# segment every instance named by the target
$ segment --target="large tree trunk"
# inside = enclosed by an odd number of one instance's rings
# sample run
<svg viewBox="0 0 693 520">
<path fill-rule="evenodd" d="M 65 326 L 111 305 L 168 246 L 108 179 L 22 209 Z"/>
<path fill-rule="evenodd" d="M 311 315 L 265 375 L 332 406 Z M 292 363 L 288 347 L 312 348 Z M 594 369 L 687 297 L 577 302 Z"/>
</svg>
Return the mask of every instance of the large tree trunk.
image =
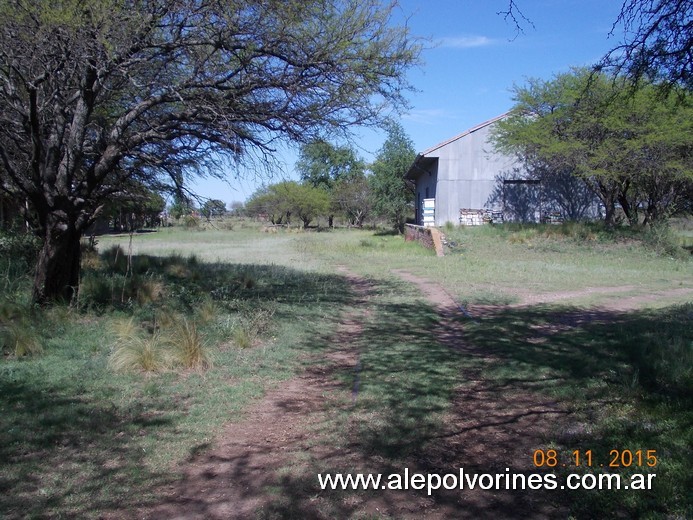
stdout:
<svg viewBox="0 0 693 520">
<path fill-rule="evenodd" d="M 43 239 L 43 245 L 39 255 L 35 273 L 32 297 L 33 302 L 42 305 L 58 301 L 71 302 L 77 293 L 79 281 L 81 253 L 81 233 L 72 225 L 67 225 L 50 217 Z"/>
</svg>

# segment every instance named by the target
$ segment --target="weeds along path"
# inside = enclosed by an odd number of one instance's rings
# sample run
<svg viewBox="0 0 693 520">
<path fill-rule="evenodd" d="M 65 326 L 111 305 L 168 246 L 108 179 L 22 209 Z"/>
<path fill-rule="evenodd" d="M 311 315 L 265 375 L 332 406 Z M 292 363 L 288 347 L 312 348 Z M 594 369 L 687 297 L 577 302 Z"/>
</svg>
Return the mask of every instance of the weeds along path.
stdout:
<svg viewBox="0 0 693 520">
<path fill-rule="evenodd" d="M 346 385 L 335 377 L 340 374 L 353 381 L 352 393 L 358 392 L 358 350 L 355 346 L 368 310 L 368 302 L 371 286 L 367 281 L 352 274 L 343 266 L 336 270 L 349 279 L 354 295 L 353 306 L 342 318 L 331 341 L 334 346 L 318 362 L 313 364 L 302 374 L 282 383 L 249 410 L 245 419 L 227 425 L 212 447 L 192 459 L 183 471 L 183 479 L 163 490 L 161 502 L 151 510 L 139 512 L 137 516 L 152 519 L 241 519 L 283 516 L 287 511 L 294 515 L 305 515 L 306 505 L 293 502 L 304 496 L 303 490 L 316 484 L 316 475 L 312 469 L 302 468 L 296 461 L 305 460 L 316 447 L 315 437 L 325 419 L 324 414 L 326 404 L 334 393 L 344 394 Z"/>
</svg>

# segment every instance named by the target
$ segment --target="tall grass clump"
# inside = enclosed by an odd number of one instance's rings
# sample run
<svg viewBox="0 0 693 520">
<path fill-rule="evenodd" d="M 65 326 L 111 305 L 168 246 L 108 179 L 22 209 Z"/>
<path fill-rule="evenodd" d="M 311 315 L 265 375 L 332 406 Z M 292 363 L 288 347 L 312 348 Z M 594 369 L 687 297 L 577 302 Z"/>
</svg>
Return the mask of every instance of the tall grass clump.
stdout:
<svg viewBox="0 0 693 520">
<path fill-rule="evenodd" d="M 1 329 L 3 344 L 8 346 L 10 350 L 16 357 L 31 356 L 39 355 L 43 353 L 43 347 L 39 336 L 35 329 L 26 323 L 11 323 Z"/>
<path fill-rule="evenodd" d="M 40 248 L 40 243 L 36 236 L 19 229 L 12 229 L 8 230 L 0 230 L 0 293 L 9 294 L 21 289 L 26 281 L 27 282 L 32 271 Z"/>
<path fill-rule="evenodd" d="M 1 349 L 4 353 L 18 357 L 31 356 L 38 355 L 43 353 L 43 348 L 41 338 L 38 332 L 34 326 L 35 319 L 30 314 L 30 309 L 8 302 L 3 302 L 0 306 L 0 345 Z"/>
<path fill-rule="evenodd" d="M 167 342 L 172 348 L 175 363 L 185 368 L 205 370 L 212 367 L 212 361 L 205 342 L 195 322 L 184 317 L 182 317 L 174 323 L 168 335 Z"/>
<path fill-rule="evenodd" d="M 642 239 L 646 246 L 647 246 L 661 256 L 667 256 L 675 258 L 684 258 L 688 256 L 687 252 L 682 246 L 681 241 L 672 228 L 665 223 L 656 223 L 644 230 L 642 234 Z"/>
<path fill-rule="evenodd" d="M 246 307 L 241 310 L 232 330 L 232 339 L 234 343 L 238 348 L 243 349 L 251 347 L 258 339 L 262 335 L 269 331 L 275 311 L 273 308 L 268 308 Z"/>
<path fill-rule="evenodd" d="M 139 370 L 146 372 L 156 372 L 166 369 L 169 364 L 164 342 L 159 334 L 145 335 L 141 329 L 135 324 L 134 319 L 118 320 L 113 323 L 113 332 L 116 339 L 115 346 L 109 361 L 112 368 L 117 371 Z"/>
</svg>

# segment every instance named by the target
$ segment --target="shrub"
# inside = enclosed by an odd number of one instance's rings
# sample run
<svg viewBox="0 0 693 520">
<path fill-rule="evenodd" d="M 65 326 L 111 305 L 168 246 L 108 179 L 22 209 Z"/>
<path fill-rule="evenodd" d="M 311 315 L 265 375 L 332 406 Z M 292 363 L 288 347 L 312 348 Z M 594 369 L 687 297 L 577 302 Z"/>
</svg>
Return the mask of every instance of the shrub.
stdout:
<svg viewBox="0 0 693 520">
<path fill-rule="evenodd" d="M 119 371 L 128 370 L 141 370 L 147 372 L 155 372 L 167 368 L 169 364 L 165 349 L 165 345 L 159 334 L 155 333 L 147 337 L 143 336 L 143 332 L 135 323 L 133 318 L 126 320 L 118 320 L 113 325 L 113 331 L 116 338 L 116 344 L 109 361 L 112 368 Z"/>
<path fill-rule="evenodd" d="M 3 302 L 0 306 L 0 347 L 3 352 L 18 357 L 38 355 L 42 353 L 43 349 L 41 339 L 33 324 L 36 320 L 31 316 L 30 309 L 8 302 Z"/>
<path fill-rule="evenodd" d="M 681 247 L 681 243 L 679 239 L 670 227 L 662 222 L 649 227 L 644 231 L 642 236 L 644 243 L 658 254 L 664 256 L 668 256 L 676 258 L 682 258 L 687 256 L 685 249 Z"/>
<path fill-rule="evenodd" d="M 248 348 L 252 346 L 255 338 L 251 336 L 250 330 L 242 325 L 243 324 L 239 324 L 232 330 L 232 339 L 234 344 L 240 349 L 244 349 Z"/>
<path fill-rule="evenodd" d="M 196 316 L 199 323 L 203 325 L 212 322 L 217 316 L 219 312 L 219 308 L 215 302 L 209 298 L 205 298 L 196 308 Z"/>
<path fill-rule="evenodd" d="M 32 268 L 37 258 L 40 247 L 40 242 L 37 236 L 15 228 L 8 230 L 0 230 L 0 258 L 8 258 L 22 261 L 25 267 Z"/>
<path fill-rule="evenodd" d="M 183 226 L 187 229 L 191 230 L 196 229 L 200 229 L 200 225 L 201 221 L 199 217 L 189 214 L 184 216 L 182 220 Z"/>
<path fill-rule="evenodd" d="M 194 321 L 189 321 L 186 317 L 183 317 L 175 322 L 167 337 L 167 343 L 173 347 L 173 353 L 175 361 L 180 365 L 186 368 L 199 369 L 204 369 L 211 368 L 212 364 L 202 337 Z"/>
<path fill-rule="evenodd" d="M 0 274 L 2 277 L 2 284 L 0 288 L 4 293 L 9 293 L 18 289 L 19 285 L 29 276 L 33 269 L 40 249 L 40 242 L 36 236 L 17 229 L 11 230 L 0 230 Z"/>
<path fill-rule="evenodd" d="M 116 273 L 125 274 L 127 271 L 127 266 L 128 262 L 127 255 L 120 245 L 114 245 L 102 253 L 101 257 L 106 264 L 109 271 Z"/>
</svg>

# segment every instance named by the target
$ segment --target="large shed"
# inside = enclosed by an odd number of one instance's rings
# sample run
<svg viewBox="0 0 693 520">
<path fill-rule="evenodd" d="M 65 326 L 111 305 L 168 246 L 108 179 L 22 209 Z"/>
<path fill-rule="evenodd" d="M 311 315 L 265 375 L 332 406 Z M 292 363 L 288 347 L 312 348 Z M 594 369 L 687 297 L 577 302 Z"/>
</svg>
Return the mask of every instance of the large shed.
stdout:
<svg viewBox="0 0 693 520">
<path fill-rule="evenodd" d="M 507 113 L 484 122 L 450 139 L 431 147 L 418 155 L 406 174 L 406 178 L 415 183 L 416 207 L 416 224 L 441 226 L 448 222 L 458 224 L 466 216 L 503 212 L 503 183 L 526 183 L 520 166 L 515 159 L 495 151 L 490 140 L 490 136 L 493 124 L 506 117 Z M 480 223 L 475 221 L 469 223 Z"/>
</svg>

